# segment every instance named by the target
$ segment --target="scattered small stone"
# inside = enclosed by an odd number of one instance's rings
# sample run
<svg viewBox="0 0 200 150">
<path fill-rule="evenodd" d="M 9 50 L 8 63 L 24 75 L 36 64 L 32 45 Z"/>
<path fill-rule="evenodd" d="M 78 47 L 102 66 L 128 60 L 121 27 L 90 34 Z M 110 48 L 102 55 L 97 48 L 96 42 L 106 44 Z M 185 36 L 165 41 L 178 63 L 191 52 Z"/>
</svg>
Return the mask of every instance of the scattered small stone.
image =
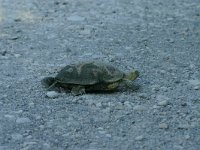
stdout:
<svg viewBox="0 0 200 150">
<path fill-rule="evenodd" d="M 107 132 L 103 130 L 97 131 L 101 134 L 106 134 Z"/>
<path fill-rule="evenodd" d="M 41 120 L 39 119 L 43 118 L 39 115 L 35 116 L 36 121 L 37 120 Z"/>
<path fill-rule="evenodd" d="M 130 102 L 129 101 L 125 101 L 124 104 L 127 108 L 132 108 L 132 106 Z"/>
<path fill-rule="evenodd" d="M 165 92 L 169 91 L 168 90 L 168 88 L 166 87 L 161 87 L 160 89 Z"/>
<path fill-rule="evenodd" d="M 138 111 L 142 111 L 146 110 L 146 107 L 141 105 L 136 105 L 138 106 L 134 106 L 133 109 L 134 110 Z"/>
<path fill-rule="evenodd" d="M 16 123 L 20 124 L 29 123 L 32 121 L 28 118 L 23 117 L 21 118 L 17 118 Z"/>
<path fill-rule="evenodd" d="M 140 141 L 144 139 L 144 136 L 142 135 L 138 136 L 134 139 L 137 141 Z"/>
<path fill-rule="evenodd" d="M 179 124 L 178 129 L 189 129 L 190 127 L 190 125 L 188 124 Z"/>
<path fill-rule="evenodd" d="M 157 109 L 161 107 L 157 105 L 155 105 L 154 104 L 153 109 Z"/>
<path fill-rule="evenodd" d="M 43 147 L 46 149 L 51 149 L 51 145 L 48 143 L 43 143 Z"/>
<path fill-rule="evenodd" d="M 15 133 L 11 135 L 12 139 L 15 140 L 21 140 L 23 137 L 24 136 L 18 133 Z"/>
<path fill-rule="evenodd" d="M 167 106 L 169 104 L 167 100 L 164 100 L 157 103 L 159 104 L 157 105 L 162 106 Z"/>
<path fill-rule="evenodd" d="M 183 102 L 185 103 L 181 103 L 181 106 L 185 107 L 186 105 L 187 107 L 187 103 Z"/>
<path fill-rule="evenodd" d="M 1 52 L 0 53 L 3 57 L 4 56 L 8 53 L 6 52 L 8 51 L 4 50 Z"/>
<path fill-rule="evenodd" d="M 113 136 L 110 134 L 106 134 L 106 137 L 111 138 Z"/>
<path fill-rule="evenodd" d="M 21 54 L 15 54 L 13 55 L 17 58 L 21 57 Z"/>
<path fill-rule="evenodd" d="M 5 60 L 10 58 L 7 56 L 1 56 L 0 54 L 1 58 L 0 56 L 1 59 L 5 59 Z"/>
<path fill-rule="evenodd" d="M 102 104 L 103 103 L 100 102 L 96 103 L 96 107 L 100 108 L 101 106 L 102 108 Z"/>
<path fill-rule="evenodd" d="M 160 88 L 159 85 L 155 85 L 153 86 L 152 87 L 152 91 L 155 92 L 159 91 Z"/>
<path fill-rule="evenodd" d="M 13 112 L 16 114 L 20 114 L 23 113 L 23 110 L 18 110 Z"/>
<path fill-rule="evenodd" d="M 21 22 L 21 19 L 19 18 L 14 19 L 15 22 Z"/>
<path fill-rule="evenodd" d="M 32 137 L 32 135 L 28 135 L 27 137 L 26 135 L 26 139 L 31 139 Z"/>
<path fill-rule="evenodd" d="M 121 102 L 119 102 L 115 105 L 115 109 L 122 110 L 124 108 Z"/>
<path fill-rule="evenodd" d="M 190 139 L 190 136 L 189 135 L 185 135 L 185 139 L 188 140 Z"/>
<path fill-rule="evenodd" d="M 200 85 L 200 80 L 196 79 L 192 80 L 189 80 L 189 83 L 194 86 L 196 86 Z"/>
<path fill-rule="evenodd" d="M 160 123 L 159 126 L 160 129 L 168 129 L 168 125 L 165 123 Z"/>
<path fill-rule="evenodd" d="M 169 98 L 163 95 L 157 95 L 156 99 L 157 99 L 159 107 L 160 106 L 166 106 L 170 103 L 168 101 L 169 99 Z"/>
<path fill-rule="evenodd" d="M 108 107 L 105 108 L 101 111 L 106 114 L 110 113 L 111 111 L 112 110 Z"/>
<path fill-rule="evenodd" d="M 140 93 L 138 96 L 143 99 L 149 98 L 147 97 L 149 96 L 145 93 Z"/>
<path fill-rule="evenodd" d="M 52 98 L 56 98 L 60 95 L 55 91 L 48 91 L 46 94 L 47 97 Z"/>
<path fill-rule="evenodd" d="M 29 105 L 29 107 L 33 108 L 35 104 L 32 102 L 31 102 L 27 105 Z"/>
<path fill-rule="evenodd" d="M 166 71 L 164 70 L 160 70 L 160 72 L 162 75 L 166 74 Z"/>
<path fill-rule="evenodd" d="M 10 120 L 15 120 L 15 116 L 13 115 L 6 114 L 5 116 L 4 114 L 4 117 Z"/>
<path fill-rule="evenodd" d="M 43 125 L 41 125 L 39 126 L 40 130 L 42 130 L 46 127 Z"/>
<path fill-rule="evenodd" d="M 28 141 L 23 143 L 23 147 L 26 149 L 31 149 L 32 146 L 37 144 L 37 142 Z"/>
<path fill-rule="evenodd" d="M 199 90 L 200 88 L 200 86 L 196 85 L 198 86 L 194 86 L 194 90 Z"/>
<path fill-rule="evenodd" d="M 89 29 L 84 29 L 80 31 L 80 34 L 88 35 L 91 34 L 91 30 Z"/>
<path fill-rule="evenodd" d="M 9 38 L 9 40 L 16 40 L 20 38 L 18 37 L 13 37 Z"/>
<path fill-rule="evenodd" d="M 166 40 L 170 43 L 174 43 L 175 41 L 176 40 L 170 38 Z"/>
<path fill-rule="evenodd" d="M 85 19 L 85 18 L 77 15 L 73 15 L 67 18 L 69 21 L 84 21 Z"/>
</svg>

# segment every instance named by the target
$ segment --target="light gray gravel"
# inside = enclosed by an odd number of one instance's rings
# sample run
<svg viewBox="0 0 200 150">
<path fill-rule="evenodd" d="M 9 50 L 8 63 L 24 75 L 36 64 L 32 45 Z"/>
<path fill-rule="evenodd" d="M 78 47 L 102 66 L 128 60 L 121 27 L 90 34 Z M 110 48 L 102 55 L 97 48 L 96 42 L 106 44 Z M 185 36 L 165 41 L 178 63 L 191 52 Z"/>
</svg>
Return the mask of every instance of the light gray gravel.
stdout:
<svg viewBox="0 0 200 150">
<path fill-rule="evenodd" d="M 149 150 L 199 150 L 200 144 L 200 44 L 200 0 L 177 0 L 173 1 L 155 0 L 58 0 L 0 0 L 0 121 L 0 150 L 40 150 L 122 150 L 132 150 L 136 149 Z M 43 77 L 54 76 L 65 64 L 94 60 L 111 63 L 127 73 L 134 68 L 140 71 L 141 76 L 134 82 L 141 87 L 136 91 L 121 89 L 121 91 L 109 94 L 95 93 L 75 97 L 70 94 L 47 93 L 40 82 Z"/>
</svg>

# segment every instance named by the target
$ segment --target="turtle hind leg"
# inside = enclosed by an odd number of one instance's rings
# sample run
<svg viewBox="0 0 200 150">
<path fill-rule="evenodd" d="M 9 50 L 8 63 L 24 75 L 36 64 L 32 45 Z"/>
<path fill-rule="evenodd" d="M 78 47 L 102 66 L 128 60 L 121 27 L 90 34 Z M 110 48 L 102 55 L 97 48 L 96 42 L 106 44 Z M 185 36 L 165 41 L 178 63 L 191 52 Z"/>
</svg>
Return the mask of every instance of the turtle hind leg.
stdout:
<svg viewBox="0 0 200 150">
<path fill-rule="evenodd" d="M 84 86 L 80 86 L 79 85 L 72 87 L 71 91 L 72 95 L 77 96 L 78 95 L 82 95 L 86 93 L 85 91 L 85 87 Z"/>
<path fill-rule="evenodd" d="M 49 88 L 53 83 L 54 85 L 55 79 L 52 77 L 46 77 L 41 80 L 42 85 L 46 88 Z"/>
</svg>

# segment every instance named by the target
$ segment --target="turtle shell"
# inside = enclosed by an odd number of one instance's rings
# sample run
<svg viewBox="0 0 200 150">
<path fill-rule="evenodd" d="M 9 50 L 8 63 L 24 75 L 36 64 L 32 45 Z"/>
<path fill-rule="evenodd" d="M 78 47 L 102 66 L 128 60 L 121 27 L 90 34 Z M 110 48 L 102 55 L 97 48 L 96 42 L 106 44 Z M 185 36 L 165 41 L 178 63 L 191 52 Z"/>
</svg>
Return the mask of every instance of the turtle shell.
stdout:
<svg viewBox="0 0 200 150">
<path fill-rule="evenodd" d="M 89 63 L 74 64 L 65 66 L 58 74 L 55 78 L 58 82 L 65 84 L 69 84 L 88 85 L 92 85 L 100 83 L 110 83 L 118 81 L 124 78 L 125 74 L 119 70 L 114 67 L 110 65 L 94 62 L 87 62 Z"/>
</svg>

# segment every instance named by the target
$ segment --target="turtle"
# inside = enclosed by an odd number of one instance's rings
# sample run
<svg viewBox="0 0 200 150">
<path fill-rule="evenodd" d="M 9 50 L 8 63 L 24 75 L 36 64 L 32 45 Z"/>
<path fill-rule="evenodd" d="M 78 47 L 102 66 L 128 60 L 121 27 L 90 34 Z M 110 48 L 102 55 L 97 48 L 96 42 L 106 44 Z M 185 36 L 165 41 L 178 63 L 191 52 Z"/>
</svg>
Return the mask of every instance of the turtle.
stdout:
<svg viewBox="0 0 200 150">
<path fill-rule="evenodd" d="M 128 74 L 125 74 L 124 72 L 109 64 L 98 62 L 93 61 L 91 62 L 84 62 L 76 64 L 71 64 L 67 65 L 61 69 L 55 77 L 46 77 L 42 79 L 42 84 L 46 87 L 48 91 L 63 89 L 70 91 L 74 95 L 80 95 L 84 94 L 88 92 L 95 92 L 99 91 L 104 92 L 104 91 L 111 92 L 117 90 L 119 86 L 124 85 L 128 87 L 130 87 L 133 80 L 134 80 L 139 76 L 139 72 L 136 70 L 134 70 Z"/>
</svg>

